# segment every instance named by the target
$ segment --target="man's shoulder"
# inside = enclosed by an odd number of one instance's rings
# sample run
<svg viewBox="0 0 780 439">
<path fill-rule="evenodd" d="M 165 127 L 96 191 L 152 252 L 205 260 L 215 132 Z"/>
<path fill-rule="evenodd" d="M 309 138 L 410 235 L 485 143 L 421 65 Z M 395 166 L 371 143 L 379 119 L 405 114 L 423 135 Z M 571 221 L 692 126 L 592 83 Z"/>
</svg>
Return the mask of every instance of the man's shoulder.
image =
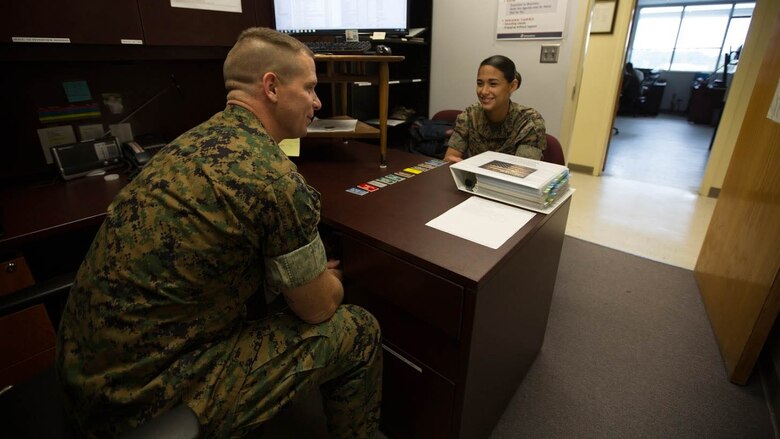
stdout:
<svg viewBox="0 0 780 439">
<path fill-rule="evenodd" d="M 270 185 L 295 173 L 297 169 L 263 128 L 259 121 L 253 122 L 246 117 L 235 117 L 226 109 L 181 135 L 155 156 L 136 179 L 141 181 L 131 185 L 140 187 L 142 191 L 175 190 L 183 195 L 202 202 L 207 199 L 204 195 L 218 190 L 222 195 L 244 200 L 250 204 L 257 200 L 256 196 Z"/>
<path fill-rule="evenodd" d="M 296 170 L 294 166 L 267 132 L 260 121 L 248 110 L 236 105 L 229 105 L 226 109 L 216 114 L 206 121 L 188 131 L 171 143 L 172 152 L 195 159 L 193 165 L 200 164 L 209 169 L 216 171 L 250 173 L 261 170 L 265 173 L 286 174 Z"/>
</svg>

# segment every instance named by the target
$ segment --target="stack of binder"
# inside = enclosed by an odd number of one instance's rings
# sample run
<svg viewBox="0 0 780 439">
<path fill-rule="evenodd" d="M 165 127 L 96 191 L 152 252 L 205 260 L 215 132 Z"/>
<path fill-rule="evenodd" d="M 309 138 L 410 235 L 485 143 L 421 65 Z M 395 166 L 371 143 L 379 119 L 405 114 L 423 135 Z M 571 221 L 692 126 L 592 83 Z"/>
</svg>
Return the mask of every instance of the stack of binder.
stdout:
<svg viewBox="0 0 780 439">
<path fill-rule="evenodd" d="M 485 152 L 452 165 L 450 169 L 458 189 L 480 196 L 542 213 L 549 213 L 572 194 L 574 190 L 569 186 L 569 169 L 564 166 L 496 152 Z"/>
</svg>

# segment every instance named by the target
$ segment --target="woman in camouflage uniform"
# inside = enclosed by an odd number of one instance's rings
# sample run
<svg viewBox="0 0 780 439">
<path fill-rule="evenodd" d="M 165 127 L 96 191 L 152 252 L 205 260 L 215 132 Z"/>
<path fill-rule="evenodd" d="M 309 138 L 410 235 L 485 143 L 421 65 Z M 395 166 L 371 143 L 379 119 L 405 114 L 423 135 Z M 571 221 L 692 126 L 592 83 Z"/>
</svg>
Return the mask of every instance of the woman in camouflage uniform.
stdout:
<svg viewBox="0 0 780 439">
<path fill-rule="evenodd" d="M 473 104 L 457 117 L 453 133 L 449 139 L 444 159 L 450 162 L 456 162 L 486 151 L 495 151 L 534 159 L 541 160 L 547 146 L 544 120 L 537 110 L 510 101 L 511 94 L 519 88 L 522 76 L 516 71 L 514 62 L 502 55 L 494 55 L 482 61 L 478 70 L 476 93 L 480 103 Z"/>
<path fill-rule="evenodd" d="M 274 416 L 297 393 L 320 386 L 331 435 L 337 438 L 373 438 L 377 429 L 381 394 L 381 349 L 378 323 L 365 309 L 341 304 L 343 289 L 337 263 L 328 260 L 318 230 L 321 199 L 278 146 L 280 140 L 305 136 L 308 124 L 321 105 L 315 91 L 317 80 L 313 55 L 300 41 L 269 29 L 255 28 L 243 32 L 223 64 L 228 103 L 225 110 L 180 136 L 160 151 L 114 200 L 77 275 L 58 332 L 57 365 L 66 400 L 82 436 L 113 437 L 177 405 L 186 404 L 197 415 L 206 437 L 241 437 Z M 256 320 L 249 318 L 254 297 L 273 299 L 281 292 L 289 307 Z"/>
</svg>

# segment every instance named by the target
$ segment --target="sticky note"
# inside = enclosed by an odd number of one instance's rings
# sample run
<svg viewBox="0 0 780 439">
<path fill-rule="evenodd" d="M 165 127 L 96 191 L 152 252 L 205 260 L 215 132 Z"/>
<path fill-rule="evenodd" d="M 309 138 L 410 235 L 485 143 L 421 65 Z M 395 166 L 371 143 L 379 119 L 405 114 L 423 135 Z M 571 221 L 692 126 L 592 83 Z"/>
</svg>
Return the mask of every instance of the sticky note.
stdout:
<svg viewBox="0 0 780 439">
<path fill-rule="evenodd" d="M 88 101 L 92 99 L 88 86 L 86 81 L 67 81 L 62 83 L 64 89 L 69 103 Z"/>
</svg>

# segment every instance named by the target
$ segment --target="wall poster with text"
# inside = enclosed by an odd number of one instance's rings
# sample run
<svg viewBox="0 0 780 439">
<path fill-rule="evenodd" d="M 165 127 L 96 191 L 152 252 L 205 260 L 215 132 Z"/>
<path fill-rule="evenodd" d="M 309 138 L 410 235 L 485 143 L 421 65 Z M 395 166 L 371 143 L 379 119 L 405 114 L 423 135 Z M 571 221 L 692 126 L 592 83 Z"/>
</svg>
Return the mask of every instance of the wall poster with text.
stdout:
<svg viewBox="0 0 780 439">
<path fill-rule="evenodd" d="M 498 0 L 497 27 L 497 39 L 562 39 L 565 24 L 567 0 Z"/>
</svg>

